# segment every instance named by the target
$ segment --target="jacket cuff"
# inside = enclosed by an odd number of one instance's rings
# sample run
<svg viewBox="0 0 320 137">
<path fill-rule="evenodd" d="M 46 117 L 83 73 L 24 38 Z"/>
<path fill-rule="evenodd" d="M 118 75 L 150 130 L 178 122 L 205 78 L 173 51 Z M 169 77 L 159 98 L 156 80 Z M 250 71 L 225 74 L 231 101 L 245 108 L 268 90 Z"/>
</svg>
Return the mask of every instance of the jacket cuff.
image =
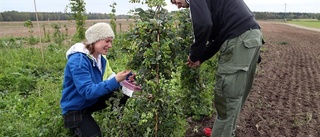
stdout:
<svg viewBox="0 0 320 137">
<path fill-rule="evenodd" d="M 192 62 L 195 62 L 199 60 L 199 58 L 194 56 L 190 54 L 189 57 Z"/>
<path fill-rule="evenodd" d="M 116 81 L 115 77 L 114 77 L 110 79 L 105 81 L 106 85 L 105 83 L 105 88 L 109 90 L 108 91 L 112 92 L 113 91 L 120 87 L 120 84 Z"/>
</svg>

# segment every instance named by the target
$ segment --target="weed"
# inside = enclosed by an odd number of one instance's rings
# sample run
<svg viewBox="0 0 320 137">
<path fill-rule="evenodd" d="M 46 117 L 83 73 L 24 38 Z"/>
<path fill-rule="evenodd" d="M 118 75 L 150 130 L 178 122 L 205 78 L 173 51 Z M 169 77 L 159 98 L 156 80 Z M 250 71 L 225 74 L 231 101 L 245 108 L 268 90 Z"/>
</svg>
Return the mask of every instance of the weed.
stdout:
<svg viewBox="0 0 320 137">
<path fill-rule="evenodd" d="M 278 42 L 279 45 L 287 45 L 289 43 L 285 41 L 281 41 L 283 42 Z"/>
</svg>

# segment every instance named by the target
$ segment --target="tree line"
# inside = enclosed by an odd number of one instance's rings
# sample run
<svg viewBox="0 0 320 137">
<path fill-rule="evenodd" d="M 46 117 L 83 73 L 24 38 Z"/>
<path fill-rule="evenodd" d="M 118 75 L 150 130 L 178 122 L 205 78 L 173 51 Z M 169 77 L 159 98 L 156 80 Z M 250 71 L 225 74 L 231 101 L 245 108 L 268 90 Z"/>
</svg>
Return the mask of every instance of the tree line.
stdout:
<svg viewBox="0 0 320 137">
<path fill-rule="evenodd" d="M 316 19 L 320 20 L 320 13 L 305 13 L 289 12 L 254 12 L 256 19 L 260 20 L 277 19 L 285 19 L 289 20 L 296 19 Z"/>
<path fill-rule="evenodd" d="M 282 12 L 254 12 L 255 16 L 257 20 L 278 19 L 289 19 L 287 20 L 294 19 L 316 19 L 320 20 L 320 13 L 307 13 L 287 12 L 288 13 Z M 36 21 L 36 13 L 34 12 L 26 12 L 10 11 L 6 11 L 4 12 L 0 12 L 0 21 L 10 22 L 11 21 L 25 21 L 27 20 Z M 38 17 L 38 20 L 41 21 L 65 20 L 73 20 L 74 18 L 71 13 L 55 12 L 39 12 L 37 13 Z M 110 14 L 104 13 L 92 13 L 90 12 L 85 15 L 86 17 L 87 15 L 87 19 L 111 19 Z M 116 18 L 119 19 L 128 19 L 130 15 L 117 15 Z"/>
</svg>

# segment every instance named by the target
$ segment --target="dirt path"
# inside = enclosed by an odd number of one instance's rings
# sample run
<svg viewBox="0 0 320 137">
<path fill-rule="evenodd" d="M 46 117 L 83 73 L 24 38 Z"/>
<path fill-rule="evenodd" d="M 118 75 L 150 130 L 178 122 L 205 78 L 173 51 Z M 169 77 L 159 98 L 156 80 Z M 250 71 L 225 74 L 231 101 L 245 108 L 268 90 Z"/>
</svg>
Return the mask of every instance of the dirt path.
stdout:
<svg viewBox="0 0 320 137">
<path fill-rule="evenodd" d="M 309 30 L 316 31 L 320 32 L 320 29 L 318 28 L 305 27 L 305 26 L 298 25 L 287 23 L 281 23 L 284 24 L 291 26 L 305 29 Z"/>
<path fill-rule="evenodd" d="M 260 22 L 266 40 L 265 49 L 261 54 L 263 59 L 256 77 L 252 92 L 249 97 L 246 103 L 243 111 L 240 117 L 239 126 L 237 137 L 254 137 L 252 136 L 262 137 L 320 137 L 320 32 L 303 29 L 282 24 L 277 24 L 266 22 Z"/>
</svg>

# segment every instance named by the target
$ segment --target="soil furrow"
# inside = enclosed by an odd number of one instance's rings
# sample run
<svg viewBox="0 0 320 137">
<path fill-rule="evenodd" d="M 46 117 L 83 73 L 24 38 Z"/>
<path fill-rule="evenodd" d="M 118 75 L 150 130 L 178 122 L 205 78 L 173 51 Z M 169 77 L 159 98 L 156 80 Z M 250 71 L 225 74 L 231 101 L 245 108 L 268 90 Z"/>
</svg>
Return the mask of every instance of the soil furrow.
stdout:
<svg viewBox="0 0 320 137">
<path fill-rule="evenodd" d="M 320 85 L 319 81 L 320 77 L 320 66 L 319 62 L 320 58 L 320 32 L 310 31 L 281 24 L 277 24 L 268 22 L 260 22 L 262 27 L 265 39 L 267 40 L 267 44 L 265 45 L 266 51 L 261 53 L 263 60 L 259 67 L 255 82 L 251 93 L 240 116 L 239 129 L 237 132 L 237 137 L 253 136 L 272 137 L 284 136 L 287 137 L 302 137 L 306 136 L 315 137 L 319 137 L 320 123 L 319 111 L 320 101 Z"/>
</svg>

